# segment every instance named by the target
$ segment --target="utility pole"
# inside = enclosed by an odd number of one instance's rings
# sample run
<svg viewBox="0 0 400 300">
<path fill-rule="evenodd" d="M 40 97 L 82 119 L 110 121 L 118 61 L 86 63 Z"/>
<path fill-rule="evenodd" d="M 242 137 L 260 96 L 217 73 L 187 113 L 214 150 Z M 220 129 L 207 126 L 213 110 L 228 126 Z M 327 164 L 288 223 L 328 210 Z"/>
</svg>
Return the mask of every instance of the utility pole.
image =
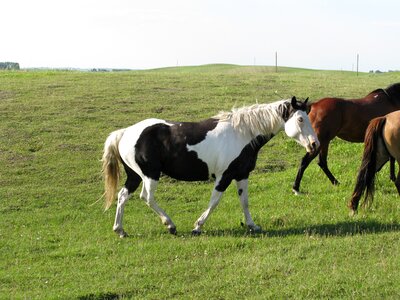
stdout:
<svg viewBox="0 0 400 300">
<path fill-rule="evenodd" d="M 357 75 L 358 77 L 359 69 L 359 54 L 357 54 Z"/>
<path fill-rule="evenodd" d="M 275 71 L 277 74 L 278 70 L 278 54 L 276 50 L 275 55 Z"/>
</svg>

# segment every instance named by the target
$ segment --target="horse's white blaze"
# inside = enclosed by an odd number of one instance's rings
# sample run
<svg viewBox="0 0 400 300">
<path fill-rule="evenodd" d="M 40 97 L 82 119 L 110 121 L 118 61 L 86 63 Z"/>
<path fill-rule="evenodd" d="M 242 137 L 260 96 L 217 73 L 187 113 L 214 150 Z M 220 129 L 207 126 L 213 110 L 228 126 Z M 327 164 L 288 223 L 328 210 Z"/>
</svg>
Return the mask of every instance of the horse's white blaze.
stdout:
<svg viewBox="0 0 400 300">
<path fill-rule="evenodd" d="M 285 124 L 285 132 L 287 136 L 292 138 L 305 148 L 307 152 L 311 152 L 315 150 L 315 149 L 319 147 L 319 141 L 313 129 L 306 112 L 298 110 L 293 115 Z"/>
</svg>

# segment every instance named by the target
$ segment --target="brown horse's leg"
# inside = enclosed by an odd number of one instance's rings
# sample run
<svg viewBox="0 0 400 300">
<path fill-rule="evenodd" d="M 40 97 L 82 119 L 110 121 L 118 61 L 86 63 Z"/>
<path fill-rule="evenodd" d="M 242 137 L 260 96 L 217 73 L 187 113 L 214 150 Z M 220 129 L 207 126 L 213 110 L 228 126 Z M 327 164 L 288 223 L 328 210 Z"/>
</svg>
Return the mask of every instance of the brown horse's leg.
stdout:
<svg viewBox="0 0 400 300">
<path fill-rule="evenodd" d="M 338 181 L 330 171 L 328 167 L 327 160 L 329 144 L 329 142 L 325 144 L 321 144 L 319 155 L 319 160 L 318 164 L 327 176 L 333 185 L 338 185 L 339 183 Z"/>
<path fill-rule="evenodd" d="M 398 178 L 397 176 L 397 179 L 396 179 L 395 174 L 395 160 L 391 155 L 390 157 L 390 180 L 394 182 L 396 182 L 394 181 L 399 179 Z M 399 171 L 400 173 L 400 170 Z M 397 188 L 397 185 L 396 186 Z M 399 193 L 400 195 L 400 192 Z"/>
<path fill-rule="evenodd" d="M 305 170 L 313 159 L 316 157 L 319 151 L 319 149 L 310 154 L 311 153 L 306 153 L 306 155 L 302 158 L 301 162 L 294 184 L 292 188 L 292 191 L 297 195 L 299 195 L 299 190 L 301 181 Z"/>
<path fill-rule="evenodd" d="M 397 176 L 397 177 L 394 183 L 395 183 L 395 185 L 400 196 L 400 168 L 398 173 Z M 400 167 L 400 164 L 399 165 Z"/>
</svg>

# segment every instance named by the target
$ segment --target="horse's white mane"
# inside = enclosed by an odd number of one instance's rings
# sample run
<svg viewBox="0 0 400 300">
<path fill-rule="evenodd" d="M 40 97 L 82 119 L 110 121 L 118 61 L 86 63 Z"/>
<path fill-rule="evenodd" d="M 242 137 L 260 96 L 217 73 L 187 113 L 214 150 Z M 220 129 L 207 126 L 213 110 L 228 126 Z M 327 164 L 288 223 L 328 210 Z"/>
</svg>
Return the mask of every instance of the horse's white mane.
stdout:
<svg viewBox="0 0 400 300">
<path fill-rule="evenodd" d="M 234 108 L 229 112 L 221 112 L 215 116 L 221 122 L 230 122 L 235 129 L 244 134 L 250 134 L 253 138 L 259 135 L 265 135 L 276 134 L 281 128 L 283 124 L 282 112 L 279 112 L 279 106 L 284 103 L 291 100 L 282 100 L 273 103 L 265 104 L 256 104 L 239 108 Z"/>
</svg>

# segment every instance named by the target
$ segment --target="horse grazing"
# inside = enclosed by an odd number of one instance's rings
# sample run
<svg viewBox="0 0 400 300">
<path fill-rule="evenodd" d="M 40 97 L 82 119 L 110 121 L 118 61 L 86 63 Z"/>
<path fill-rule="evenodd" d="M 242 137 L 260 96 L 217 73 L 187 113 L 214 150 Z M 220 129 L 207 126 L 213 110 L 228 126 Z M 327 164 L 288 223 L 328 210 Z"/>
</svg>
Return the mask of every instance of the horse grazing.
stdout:
<svg viewBox="0 0 400 300">
<path fill-rule="evenodd" d="M 400 165 L 400 111 L 396 111 L 386 115 L 386 116 L 373 119 L 370 123 L 366 131 L 364 143 L 365 144 L 361 166 L 357 178 L 356 184 L 350 201 L 348 205 L 351 211 L 351 215 L 356 214 L 360 199 L 366 190 L 366 192 L 363 204 L 365 205 L 373 201 L 374 187 L 374 180 L 376 174 L 390 158 L 394 158 Z M 399 194 L 400 194 L 400 169 L 395 180 L 395 185 Z"/>
<path fill-rule="evenodd" d="M 105 188 L 106 210 L 110 207 L 114 200 L 119 179 L 119 162 L 124 166 L 127 177 L 124 187 L 119 191 L 115 221 L 113 229 L 121 238 L 126 236 L 122 223 L 125 203 L 143 180 L 140 197 L 156 212 L 172 234 L 176 234 L 176 227 L 170 218 L 156 203 L 154 195 L 161 173 L 179 180 L 192 181 L 206 181 L 211 177 L 215 179 L 215 184 L 208 207 L 196 222 L 192 233 L 196 235 L 201 233 L 201 228 L 219 202 L 222 195 L 232 181 L 236 181 L 238 193 L 248 228 L 253 231 L 258 232 L 262 229 L 255 224 L 248 210 L 248 175 L 255 167 L 258 152 L 271 138 L 284 128 L 287 135 L 297 141 L 311 153 L 320 145 L 306 114 L 306 102 L 297 101 L 294 96 L 291 100 L 283 100 L 269 104 L 257 104 L 221 113 L 214 117 L 200 122 L 174 122 L 158 119 L 147 119 L 127 128 L 112 132 L 105 142 L 103 158 L 103 172 L 105 180 Z"/>
<path fill-rule="evenodd" d="M 310 105 L 309 118 L 320 142 L 320 147 L 317 151 L 310 153 L 306 153 L 301 162 L 293 187 L 293 193 L 299 194 L 300 185 L 304 172 L 312 160 L 319 154 L 319 160 L 318 164 L 334 186 L 339 183 L 329 169 L 327 162 L 328 150 L 330 141 L 337 136 L 342 139 L 351 142 L 363 142 L 366 129 L 370 120 L 376 117 L 382 116 L 394 111 L 400 109 L 400 83 L 396 83 L 391 85 L 385 89 L 379 89 L 375 90 L 363 98 L 347 100 L 338 98 L 324 98 Z M 391 177 L 395 176 L 391 174 Z"/>
</svg>

